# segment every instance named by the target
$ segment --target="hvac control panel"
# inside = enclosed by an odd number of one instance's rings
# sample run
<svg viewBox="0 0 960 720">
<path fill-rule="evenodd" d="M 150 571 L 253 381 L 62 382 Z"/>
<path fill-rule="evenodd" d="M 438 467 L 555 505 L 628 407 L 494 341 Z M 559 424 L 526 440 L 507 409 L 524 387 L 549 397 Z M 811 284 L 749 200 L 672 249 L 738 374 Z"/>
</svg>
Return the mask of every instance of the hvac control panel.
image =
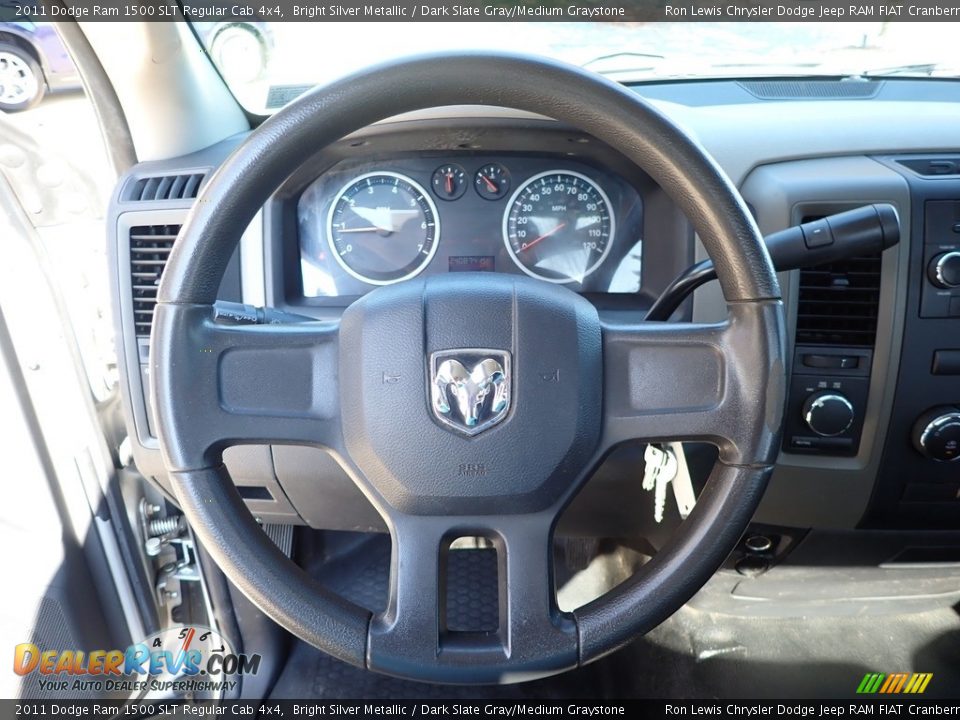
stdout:
<svg viewBox="0 0 960 720">
<path fill-rule="evenodd" d="M 868 394 L 872 352 L 870 348 L 845 348 L 814 346 L 797 346 L 794 353 L 793 370 L 786 414 L 784 449 L 790 452 L 846 456 L 855 455 L 858 451 Z"/>
<path fill-rule="evenodd" d="M 927 177 L 905 173 L 912 190 L 911 238 L 907 304 L 895 399 L 873 499 L 864 526 L 954 528 L 960 520 L 960 172 L 946 177 Z"/>
</svg>

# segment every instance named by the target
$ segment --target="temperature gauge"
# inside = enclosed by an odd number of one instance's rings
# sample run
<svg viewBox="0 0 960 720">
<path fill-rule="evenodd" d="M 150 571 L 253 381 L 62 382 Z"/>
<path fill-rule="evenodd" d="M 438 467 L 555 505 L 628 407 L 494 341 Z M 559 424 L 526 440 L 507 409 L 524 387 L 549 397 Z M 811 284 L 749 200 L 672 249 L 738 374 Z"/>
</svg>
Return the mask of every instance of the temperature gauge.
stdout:
<svg viewBox="0 0 960 720">
<path fill-rule="evenodd" d="M 435 194 L 441 199 L 451 201 L 460 198 L 466 190 L 466 174 L 461 166 L 454 164 L 449 164 L 437 168 L 432 175 L 432 187 Z"/>
<path fill-rule="evenodd" d="M 474 186 L 478 194 L 486 200 L 499 200 L 507 194 L 511 187 L 509 175 L 506 169 L 500 163 L 490 163 L 477 171 L 474 181 Z"/>
</svg>

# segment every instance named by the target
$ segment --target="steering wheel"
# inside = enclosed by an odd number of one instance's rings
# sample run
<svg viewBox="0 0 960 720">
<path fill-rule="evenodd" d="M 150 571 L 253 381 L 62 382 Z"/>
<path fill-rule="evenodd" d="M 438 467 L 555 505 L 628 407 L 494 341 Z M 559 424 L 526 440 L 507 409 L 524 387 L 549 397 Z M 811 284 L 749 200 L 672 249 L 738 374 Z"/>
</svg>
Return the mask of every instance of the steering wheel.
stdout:
<svg viewBox="0 0 960 720">
<path fill-rule="evenodd" d="M 524 56 L 485 53 L 424 56 L 364 71 L 299 98 L 250 134 L 209 181 L 187 219 L 164 272 L 152 333 L 152 383 L 160 443 L 174 492 L 195 533 L 229 579 L 272 619 L 301 639 L 355 666 L 422 681 L 489 683 L 524 680 L 574 668 L 619 648 L 669 617 L 703 585 L 737 543 L 760 499 L 777 450 L 784 402 L 785 319 L 777 279 L 759 233 L 735 188 L 699 145 L 632 91 L 576 67 Z M 690 220 L 714 263 L 729 310 L 724 323 L 654 323 L 625 326 L 606 324 L 589 302 L 568 289 L 522 276 L 468 273 L 418 279 L 376 289 L 350 306 L 339 321 L 227 327 L 214 322 L 213 306 L 222 275 L 243 231 L 270 195 L 312 153 L 378 120 L 418 109 L 463 104 L 502 106 L 538 113 L 576 126 L 625 155 L 658 182 Z M 694 510 L 658 554 L 629 580 L 571 614 L 557 610 L 551 545 L 558 516 L 609 449 L 627 439 L 707 441 L 719 446 L 718 460 Z M 382 515 L 393 539 L 388 608 L 375 615 L 326 590 L 281 553 L 252 519 L 222 463 L 223 448 L 242 443 L 315 445 L 329 450 Z M 499 625 L 495 633 L 461 633 L 446 629 L 443 586 L 445 550 L 454 537 L 487 537 L 498 551 Z"/>
</svg>

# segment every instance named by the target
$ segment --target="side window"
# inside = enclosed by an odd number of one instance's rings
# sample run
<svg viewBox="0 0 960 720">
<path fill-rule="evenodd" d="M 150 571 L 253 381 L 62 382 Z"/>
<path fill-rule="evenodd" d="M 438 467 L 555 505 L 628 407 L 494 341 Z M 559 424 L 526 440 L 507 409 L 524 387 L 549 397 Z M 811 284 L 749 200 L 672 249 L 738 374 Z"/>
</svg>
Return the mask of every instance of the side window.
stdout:
<svg viewBox="0 0 960 720">
<path fill-rule="evenodd" d="M 57 32 L 51 23 L 0 22 L 0 219 L 13 227 L 18 248 L 28 248 L 45 276 L 53 298 L 76 340 L 65 338 L 78 351 L 94 398 L 100 402 L 110 396 L 116 383 L 116 377 L 105 246 L 104 216 L 115 179 L 106 158 L 103 141 L 94 111 L 81 86 L 79 74 Z M 9 286 L 0 303 L 27 302 L 42 288 L 24 286 L 14 291 Z M 36 284 L 25 272 L 10 281 Z"/>
</svg>

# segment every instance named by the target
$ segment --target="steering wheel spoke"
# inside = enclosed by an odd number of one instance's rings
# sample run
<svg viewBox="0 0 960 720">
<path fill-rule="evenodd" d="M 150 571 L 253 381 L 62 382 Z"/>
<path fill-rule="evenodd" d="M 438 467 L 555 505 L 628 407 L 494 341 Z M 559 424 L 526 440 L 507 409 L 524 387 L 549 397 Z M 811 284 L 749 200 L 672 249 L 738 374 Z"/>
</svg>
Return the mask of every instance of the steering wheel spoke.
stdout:
<svg viewBox="0 0 960 720">
<path fill-rule="evenodd" d="M 169 460 L 176 470 L 188 470 L 216 465 L 223 447 L 238 444 L 298 443 L 325 446 L 336 445 L 339 434 L 339 406 L 337 380 L 338 328 L 336 324 L 311 322 L 276 325 L 224 325 L 214 322 L 211 305 L 160 305 L 156 310 L 155 339 L 169 343 L 174 357 L 171 363 L 154 366 L 157 393 L 167 393 L 170 406 L 179 409 L 167 420 L 176 427 L 177 444 L 163 437 Z"/>
<path fill-rule="evenodd" d="M 783 364 L 783 315 L 780 301 L 762 301 L 730 304 L 728 320 L 720 324 L 646 323 L 627 327 L 611 326 L 604 327 L 605 434 L 602 442 L 606 448 L 631 438 L 654 441 L 695 440 L 712 442 L 720 448 L 720 461 L 730 465 L 768 465 L 775 459 L 777 434 L 783 409 L 781 401 L 785 380 Z M 770 333 L 770 328 L 779 325 L 780 332 Z"/>
<path fill-rule="evenodd" d="M 393 550 L 388 609 L 371 620 L 368 644 L 368 667 L 395 675 L 409 675 L 410 663 L 433 666 L 432 676 L 447 682 L 503 682 L 505 667 L 509 667 L 512 681 L 576 666 L 578 657 L 576 628 L 572 615 L 560 613 L 556 606 L 552 553 L 552 513 L 503 517 L 449 518 L 429 516 L 396 516 L 392 526 Z M 458 549 L 450 544 L 457 538 L 489 540 L 484 549 Z M 470 563 L 468 572 L 462 553 L 485 553 L 484 563 Z M 464 603 L 473 606 L 464 615 Z"/>
</svg>

